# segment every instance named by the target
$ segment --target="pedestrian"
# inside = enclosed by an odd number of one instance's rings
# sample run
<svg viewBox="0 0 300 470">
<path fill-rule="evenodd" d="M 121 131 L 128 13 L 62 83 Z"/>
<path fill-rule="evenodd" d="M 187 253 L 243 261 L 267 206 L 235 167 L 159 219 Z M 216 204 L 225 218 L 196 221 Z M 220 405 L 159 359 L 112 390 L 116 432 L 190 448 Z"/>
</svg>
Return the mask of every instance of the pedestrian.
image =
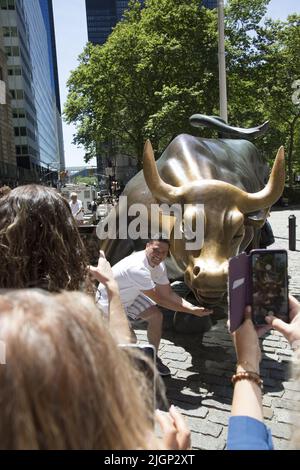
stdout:
<svg viewBox="0 0 300 470">
<path fill-rule="evenodd" d="M 164 261 L 168 255 L 169 247 L 169 240 L 158 236 L 150 240 L 147 244 L 145 250 L 134 253 L 120 261 L 112 268 L 115 279 L 119 287 L 121 301 L 124 307 L 130 321 L 142 320 L 147 322 L 147 334 L 149 343 L 153 345 L 158 353 L 160 341 L 162 336 L 162 328 L 163 316 L 156 304 L 172 310 L 191 314 L 200 317 L 208 315 L 213 311 L 192 304 L 179 296 L 172 290 L 167 275 Z M 96 296 L 96 300 L 105 312 L 108 308 L 108 297 L 104 286 L 100 282 Z M 170 375 L 170 370 L 157 356 L 157 366 L 158 370 L 161 375 Z"/>
<path fill-rule="evenodd" d="M 82 224 L 84 219 L 84 211 L 82 201 L 78 199 L 77 194 L 76 192 L 72 192 L 70 197 L 71 199 L 69 203 L 73 216 L 77 222 L 78 224 Z"/>
</svg>

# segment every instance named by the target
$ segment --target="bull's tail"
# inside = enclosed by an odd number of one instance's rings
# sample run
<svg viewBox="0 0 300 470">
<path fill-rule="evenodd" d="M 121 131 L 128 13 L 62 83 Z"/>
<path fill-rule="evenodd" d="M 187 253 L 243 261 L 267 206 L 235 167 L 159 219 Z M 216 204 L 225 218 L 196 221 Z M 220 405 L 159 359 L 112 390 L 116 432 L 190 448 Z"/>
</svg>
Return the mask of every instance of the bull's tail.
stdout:
<svg viewBox="0 0 300 470">
<path fill-rule="evenodd" d="M 263 135 L 266 133 L 269 127 L 269 120 L 259 126 L 247 129 L 229 126 L 224 120 L 219 117 L 213 116 L 208 116 L 200 114 L 193 114 L 189 120 L 191 125 L 195 127 L 205 127 L 216 130 L 220 133 L 230 137 L 245 139 L 249 140 L 254 139 Z"/>
</svg>

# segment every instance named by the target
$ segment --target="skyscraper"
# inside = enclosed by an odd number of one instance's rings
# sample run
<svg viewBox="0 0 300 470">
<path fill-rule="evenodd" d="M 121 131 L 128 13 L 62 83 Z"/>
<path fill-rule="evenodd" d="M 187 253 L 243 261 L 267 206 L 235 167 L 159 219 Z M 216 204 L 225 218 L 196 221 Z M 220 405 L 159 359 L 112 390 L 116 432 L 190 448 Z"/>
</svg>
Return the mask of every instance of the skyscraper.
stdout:
<svg viewBox="0 0 300 470">
<path fill-rule="evenodd" d="M 126 9 L 130 0 L 86 0 L 87 25 L 88 29 L 88 37 L 89 41 L 95 44 L 104 44 L 112 29 L 116 24 L 121 19 L 125 9 Z M 144 0 L 140 0 L 140 4 L 144 4 Z"/>
<path fill-rule="evenodd" d="M 51 1 L 35 0 L 0 0 L 0 26 L 4 32 L 4 47 L 8 61 L 9 87 L 12 99 L 13 119 L 17 161 L 17 165 L 19 169 L 19 180 L 34 180 L 39 181 L 41 177 L 60 165 L 63 161 L 61 124 L 57 74 L 55 70 L 56 65 L 55 54 L 54 32 Z M 21 169 L 26 170 L 26 179 L 24 173 Z"/>
<path fill-rule="evenodd" d="M 0 29 L 0 184 L 9 184 L 16 178 L 16 158 L 14 140 L 14 132 L 12 120 L 11 101 L 8 85 L 7 60 L 4 50 L 3 35 L 1 28 Z"/>
<path fill-rule="evenodd" d="M 129 0 L 86 0 L 87 25 L 88 31 L 88 40 L 95 44 L 104 44 L 116 23 L 121 20 L 125 10 L 128 6 Z M 203 0 L 202 2 L 204 7 L 211 8 L 217 8 L 217 0 Z M 139 0 L 143 6 L 146 0 Z"/>
<path fill-rule="evenodd" d="M 55 37 L 54 18 L 52 0 L 39 0 L 42 13 L 47 33 L 48 43 L 49 65 L 50 65 L 51 83 L 52 87 L 55 93 L 56 101 L 56 106 L 58 139 L 60 159 L 60 165 L 61 169 L 65 169 L 65 161 L 63 141 L 63 132 L 62 127 L 61 108 L 58 72 L 57 61 L 56 42 Z"/>
</svg>

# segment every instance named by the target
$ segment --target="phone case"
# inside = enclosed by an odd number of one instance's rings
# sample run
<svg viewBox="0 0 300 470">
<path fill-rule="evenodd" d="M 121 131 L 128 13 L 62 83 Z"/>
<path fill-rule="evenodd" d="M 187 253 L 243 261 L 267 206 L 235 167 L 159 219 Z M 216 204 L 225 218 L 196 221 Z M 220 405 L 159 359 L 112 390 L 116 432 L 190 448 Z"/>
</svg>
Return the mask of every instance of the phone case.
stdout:
<svg viewBox="0 0 300 470">
<path fill-rule="evenodd" d="M 228 300 L 229 302 L 230 333 L 236 331 L 243 321 L 245 308 L 251 301 L 249 289 L 250 265 L 249 261 L 250 257 L 244 252 L 229 260 L 228 290 L 229 296 Z"/>
</svg>

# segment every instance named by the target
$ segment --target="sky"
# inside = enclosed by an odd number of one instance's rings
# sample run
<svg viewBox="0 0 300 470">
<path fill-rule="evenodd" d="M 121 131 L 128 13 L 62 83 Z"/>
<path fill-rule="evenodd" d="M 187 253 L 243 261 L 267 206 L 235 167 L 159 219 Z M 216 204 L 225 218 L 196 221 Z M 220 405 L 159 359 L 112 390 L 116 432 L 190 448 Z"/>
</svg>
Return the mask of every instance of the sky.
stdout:
<svg viewBox="0 0 300 470">
<path fill-rule="evenodd" d="M 53 0 L 57 52 L 61 103 L 63 109 L 68 93 L 66 84 L 72 70 L 78 66 L 78 56 L 82 52 L 87 40 L 87 28 L 86 19 L 85 0 Z M 65 152 L 66 166 L 85 166 L 84 157 L 85 152 L 82 147 L 78 147 L 72 144 L 73 136 L 76 131 L 74 126 L 63 123 L 64 142 Z M 300 0 L 271 0 L 269 6 L 267 16 L 276 19 L 280 19 L 284 20 L 290 14 L 295 12 L 300 13 Z M 96 166 L 95 159 L 88 163 Z"/>
</svg>

